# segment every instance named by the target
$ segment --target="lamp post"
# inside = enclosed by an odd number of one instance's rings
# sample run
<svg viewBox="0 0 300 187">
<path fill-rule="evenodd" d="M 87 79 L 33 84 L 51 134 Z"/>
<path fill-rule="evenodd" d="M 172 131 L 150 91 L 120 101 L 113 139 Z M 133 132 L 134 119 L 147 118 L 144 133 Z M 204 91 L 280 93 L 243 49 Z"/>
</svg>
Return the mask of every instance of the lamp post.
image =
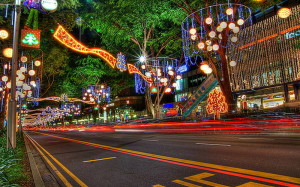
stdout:
<svg viewBox="0 0 300 187">
<path fill-rule="evenodd" d="M 16 73 L 18 62 L 18 47 L 19 27 L 20 23 L 21 7 L 21 0 L 15 0 L 14 15 L 14 21 L 13 42 L 13 48 L 12 65 L 11 70 L 12 68 L 11 75 L 11 96 L 9 101 L 8 110 L 8 118 L 7 137 L 7 149 L 14 149 L 16 146 Z"/>
</svg>

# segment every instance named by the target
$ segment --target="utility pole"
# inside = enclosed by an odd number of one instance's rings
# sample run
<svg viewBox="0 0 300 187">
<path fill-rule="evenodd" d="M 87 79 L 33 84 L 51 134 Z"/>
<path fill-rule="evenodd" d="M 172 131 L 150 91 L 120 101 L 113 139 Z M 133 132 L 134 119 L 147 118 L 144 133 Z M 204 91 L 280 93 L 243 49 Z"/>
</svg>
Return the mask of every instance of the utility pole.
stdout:
<svg viewBox="0 0 300 187">
<path fill-rule="evenodd" d="M 19 28 L 20 24 L 21 6 L 21 0 L 15 0 L 14 9 L 14 17 L 13 44 L 13 53 L 12 57 L 11 76 L 11 96 L 8 105 L 8 117 L 7 138 L 7 149 L 14 149 L 16 146 L 16 124 L 17 126 L 16 117 L 16 102 L 16 73 L 18 62 L 18 46 Z"/>
</svg>

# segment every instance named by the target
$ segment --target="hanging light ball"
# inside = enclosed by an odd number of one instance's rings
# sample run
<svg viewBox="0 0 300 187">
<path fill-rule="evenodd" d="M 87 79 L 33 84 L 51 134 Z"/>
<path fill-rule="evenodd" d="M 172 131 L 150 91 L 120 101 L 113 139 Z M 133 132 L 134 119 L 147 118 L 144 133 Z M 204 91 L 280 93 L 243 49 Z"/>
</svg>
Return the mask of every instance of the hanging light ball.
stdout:
<svg viewBox="0 0 300 187">
<path fill-rule="evenodd" d="M 13 53 L 13 49 L 11 48 L 5 48 L 3 51 L 3 55 L 7 58 L 12 58 Z"/>
<path fill-rule="evenodd" d="M 281 18 L 287 18 L 292 14 L 291 9 L 287 8 L 280 8 L 277 13 L 277 15 Z"/>
<path fill-rule="evenodd" d="M 209 68 L 205 70 L 204 71 L 205 74 L 209 74 L 212 73 L 212 68 Z"/>
<path fill-rule="evenodd" d="M 22 71 L 21 70 L 17 70 L 16 73 L 17 75 L 21 75 L 22 73 Z"/>
<path fill-rule="evenodd" d="M 243 25 L 245 21 L 243 20 L 245 19 L 240 18 L 239 20 L 238 18 L 237 24 L 241 26 L 242 25 Z"/>
<path fill-rule="evenodd" d="M 232 15 L 233 13 L 233 9 L 232 8 L 228 8 L 226 11 L 227 16 L 228 15 Z"/>
<path fill-rule="evenodd" d="M 169 72 L 168 70 L 168 74 L 171 76 L 173 76 L 175 74 L 174 71 L 170 70 Z"/>
<path fill-rule="evenodd" d="M 30 81 L 30 85 L 35 85 L 36 84 L 35 81 Z"/>
<path fill-rule="evenodd" d="M 18 75 L 19 79 L 20 80 L 24 80 L 25 79 L 25 75 L 21 74 Z"/>
<path fill-rule="evenodd" d="M 8 86 L 6 87 L 10 89 L 11 87 L 11 82 L 7 82 L 6 86 Z"/>
<path fill-rule="evenodd" d="M 35 70 L 29 70 L 28 74 L 31 76 L 34 76 L 35 74 Z"/>
<path fill-rule="evenodd" d="M 197 36 L 195 35 L 191 35 L 191 40 L 196 40 L 197 38 Z"/>
<path fill-rule="evenodd" d="M 200 49 L 204 49 L 205 45 L 203 42 L 199 42 L 201 43 L 198 43 L 198 48 Z"/>
<path fill-rule="evenodd" d="M 4 81 L 4 82 L 8 81 L 8 76 L 2 76 L 2 81 Z"/>
<path fill-rule="evenodd" d="M 41 61 L 40 60 L 36 60 L 34 63 L 34 65 L 38 67 L 39 66 L 41 65 Z"/>
<path fill-rule="evenodd" d="M 166 78 L 161 78 L 161 80 L 159 80 L 163 83 L 165 83 L 169 80 Z"/>
<path fill-rule="evenodd" d="M 86 100 L 86 97 L 83 97 L 83 100 Z"/>
<path fill-rule="evenodd" d="M 205 23 L 210 25 L 211 23 L 212 25 L 213 19 L 211 17 L 207 17 L 205 20 Z"/>
<path fill-rule="evenodd" d="M 169 93 L 173 90 L 169 87 L 168 87 L 165 89 L 165 93 Z"/>
<path fill-rule="evenodd" d="M 8 65 L 6 63 L 4 66 L 4 69 L 7 69 L 8 67 Z"/>
<path fill-rule="evenodd" d="M 178 80 L 182 79 L 182 76 L 181 75 L 177 75 L 176 78 Z"/>
<path fill-rule="evenodd" d="M 205 43 L 207 44 L 205 45 L 211 45 L 212 44 L 211 40 L 207 40 Z"/>
<path fill-rule="evenodd" d="M 17 81 L 16 84 L 16 86 L 20 86 L 19 87 L 23 85 L 23 81 Z"/>
<path fill-rule="evenodd" d="M 206 64 L 204 64 L 200 66 L 200 70 L 204 71 L 209 68 L 211 68 Z"/>
<path fill-rule="evenodd" d="M 27 69 L 25 67 L 21 67 L 20 70 L 22 72 L 26 72 Z"/>
<path fill-rule="evenodd" d="M 176 82 L 172 83 L 173 88 L 174 87 L 178 86 L 177 85 Z"/>
<path fill-rule="evenodd" d="M 3 90 L 2 86 L 1 88 L 0 86 L 0 92 L 4 91 Z"/>
<path fill-rule="evenodd" d="M 213 49 L 213 47 L 211 46 L 207 46 L 207 50 L 210 51 L 214 50 Z"/>
<path fill-rule="evenodd" d="M 235 43 L 236 41 L 237 43 L 238 38 L 235 36 L 234 35 L 231 39 L 231 41 Z"/>
<path fill-rule="evenodd" d="M 147 77 L 151 77 L 151 73 L 150 72 L 146 72 L 145 74 Z"/>
<path fill-rule="evenodd" d="M 9 33 L 5 30 L 0 30 L 0 39 L 7 39 L 9 35 Z"/>
<path fill-rule="evenodd" d="M 240 31 L 239 27 L 236 27 L 232 29 L 233 31 L 233 33 L 238 33 Z"/>
<path fill-rule="evenodd" d="M 227 23 L 224 21 L 220 23 L 220 27 L 224 29 L 227 27 Z"/>
<path fill-rule="evenodd" d="M 223 38 L 221 33 L 220 35 L 219 33 L 218 38 L 221 39 Z"/>
<path fill-rule="evenodd" d="M 231 65 L 232 67 L 236 66 L 237 62 L 236 64 L 236 61 L 230 61 L 229 65 L 230 63 L 230 67 Z"/>
<path fill-rule="evenodd" d="M 214 51 L 220 50 L 219 49 L 219 45 L 218 44 L 214 44 L 212 47 Z"/>
<path fill-rule="evenodd" d="M 141 69 L 146 69 L 146 65 L 144 63 L 142 66 L 141 64 Z"/>
<path fill-rule="evenodd" d="M 236 27 L 235 23 L 231 23 L 227 26 L 231 29 L 234 29 Z"/>
<path fill-rule="evenodd" d="M 27 62 L 28 58 L 26 56 L 22 56 L 20 59 L 22 63 L 23 61 L 23 63 Z"/>
<path fill-rule="evenodd" d="M 218 32 L 222 32 L 223 30 L 224 29 L 220 26 L 219 25 L 216 29 Z"/>
<path fill-rule="evenodd" d="M 216 32 L 215 31 L 211 31 L 210 33 L 209 31 L 209 36 L 212 38 L 216 36 Z"/>
<path fill-rule="evenodd" d="M 191 35 L 195 35 L 197 31 L 195 28 L 191 28 L 189 32 L 190 32 Z"/>
</svg>

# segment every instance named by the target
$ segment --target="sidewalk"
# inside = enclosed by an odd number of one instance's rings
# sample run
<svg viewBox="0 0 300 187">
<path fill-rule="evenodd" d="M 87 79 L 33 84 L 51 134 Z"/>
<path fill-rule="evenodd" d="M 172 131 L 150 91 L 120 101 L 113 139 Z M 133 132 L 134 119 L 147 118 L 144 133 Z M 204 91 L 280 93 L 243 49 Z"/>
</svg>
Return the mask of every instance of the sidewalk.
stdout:
<svg viewBox="0 0 300 187">
<path fill-rule="evenodd" d="M 24 138 L 26 149 L 27 154 L 29 159 L 30 165 L 31 170 L 34 181 L 35 186 L 38 187 L 58 187 L 60 186 L 56 180 L 56 179 L 52 173 L 50 171 L 47 166 L 44 162 L 40 155 L 37 151 L 29 141 L 24 134 Z"/>
</svg>

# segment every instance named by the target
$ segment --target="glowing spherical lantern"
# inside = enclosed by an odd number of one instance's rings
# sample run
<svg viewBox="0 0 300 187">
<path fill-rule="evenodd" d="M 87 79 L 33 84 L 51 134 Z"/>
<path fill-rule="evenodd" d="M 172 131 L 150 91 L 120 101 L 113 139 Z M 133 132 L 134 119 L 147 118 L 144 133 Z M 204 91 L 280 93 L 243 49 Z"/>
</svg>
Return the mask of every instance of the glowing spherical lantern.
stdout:
<svg viewBox="0 0 300 187">
<path fill-rule="evenodd" d="M 146 65 L 144 64 L 142 65 L 141 66 L 142 69 L 146 69 Z"/>
<path fill-rule="evenodd" d="M 20 80 L 24 80 L 25 79 L 25 75 L 21 74 L 18 75 L 19 79 Z"/>
<path fill-rule="evenodd" d="M 173 76 L 175 74 L 174 71 L 170 70 L 169 72 L 168 70 L 168 74 L 171 76 Z"/>
<path fill-rule="evenodd" d="M 230 63 L 230 67 L 231 65 L 232 67 L 236 66 L 237 62 L 236 64 L 236 61 L 230 61 L 229 65 Z"/>
<path fill-rule="evenodd" d="M 237 24 L 241 26 L 242 25 L 243 25 L 245 21 L 243 20 L 245 19 L 240 18 L 239 20 L 238 18 Z"/>
<path fill-rule="evenodd" d="M 189 32 L 190 32 L 191 35 L 195 35 L 197 31 L 195 28 L 191 28 Z"/>
<path fill-rule="evenodd" d="M 165 89 L 165 93 L 169 93 L 173 90 L 169 87 L 168 87 Z"/>
<path fill-rule="evenodd" d="M 216 29 L 218 32 L 222 32 L 223 30 L 224 29 L 220 26 L 219 25 Z"/>
<path fill-rule="evenodd" d="M 231 41 L 235 43 L 236 41 L 237 43 L 238 38 L 235 36 L 234 35 L 231 39 Z"/>
<path fill-rule="evenodd" d="M 151 77 L 151 73 L 150 72 L 146 72 L 145 74 L 147 77 Z"/>
<path fill-rule="evenodd" d="M 207 51 L 212 51 L 213 49 L 213 47 L 211 46 L 207 46 Z"/>
<path fill-rule="evenodd" d="M 41 61 L 37 60 L 34 62 L 35 67 L 36 65 L 37 67 L 41 65 Z"/>
<path fill-rule="evenodd" d="M 207 17 L 205 20 L 205 23 L 210 25 L 211 23 L 212 25 L 213 19 L 211 17 Z"/>
<path fill-rule="evenodd" d="M 224 29 L 227 27 L 227 23 L 224 21 L 220 23 L 220 27 Z"/>
<path fill-rule="evenodd" d="M 287 18 L 292 14 L 291 9 L 287 8 L 280 8 L 277 13 L 277 15 L 281 18 Z"/>
<path fill-rule="evenodd" d="M 211 45 L 212 43 L 212 41 L 211 40 L 207 40 L 205 43 L 207 44 L 205 45 Z"/>
<path fill-rule="evenodd" d="M 35 74 L 35 70 L 29 70 L 28 74 L 31 76 L 34 76 Z"/>
<path fill-rule="evenodd" d="M 214 51 L 220 50 L 219 49 L 219 45 L 218 44 L 214 44 L 212 47 Z"/>
<path fill-rule="evenodd" d="M 182 79 L 182 76 L 181 75 L 177 75 L 176 78 L 178 80 Z"/>
<path fill-rule="evenodd" d="M 30 81 L 30 85 L 35 85 L 36 84 L 35 81 Z"/>
<path fill-rule="evenodd" d="M 196 40 L 197 38 L 197 36 L 195 35 L 191 35 L 191 40 Z"/>
<path fill-rule="evenodd" d="M 6 87 L 10 89 L 11 87 L 11 82 L 7 82 L 6 86 L 8 86 Z"/>
<path fill-rule="evenodd" d="M 26 67 L 21 67 L 20 70 L 22 72 L 26 72 L 27 71 Z"/>
<path fill-rule="evenodd" d="M 86 97 L 83 97 L 83 100 L 86 100 Z"/>
<path fill-rule="evenodd" d="M 161 78 L 161 80 L 159 80 L 163 83 L 165 83 L 169 80 L 166 78 Z"/>
<path fill-rule="evenodd" d="M 233 9 L 232 8 L 228 8 L 226 11 L 227 16 L 228 15 L 232 15 L 233 13 Z"/>
<path fill-rule="evenodd" d="M 204 71 L 209 68 L 211 68 L 206 64 L 204 64 L 200 66 L 200 68 L 203 72 Z"/>
<path fill-rule="evenodd" d="M 177 85 L 176 82 L 172 83 L 173 88 L 174 87 L 178 86 Z"/>
<path fill-rule="evenodd" d="M 23 81 L 17 81 L 16 84 L 16 86 L 20 86 L 19 87 L 23 85 Z"/>
<path fill-rule="evenodd" d="M 219 33 L 218 38 L 221 39 L 223 38 L 221 33 L 220 35 Z"/>
<path fill-rule="evenodd" d="M 5 48 L 3 51 L 3 55 L 8 58 L 12 58 L 13 53 L 13 49 L 11 48 Z"/>
<path fill-rule="evenodd" d="M 201 49 L 205 48 L 205 44 L 203 42 L 199 42 L 201 43 L 198 43 L 198 48 Z"/>
<path fill-rule="evenodd" d="M 22 56 L 20 59 L 22 63 L 23 61 L 23 63 L 27 62 L 28 58 L 26 56 Z"/>
<path fill-rule="evenodd" d="M 8 76 L 3 76 L 2 79 L 2 81 L 6 82 L 7 80 L 8 82 Z"/>
<path fill-rule="evenodd" d="M 212 73 L 212 68 L 208 68 L 205 70 L 204 71 L 205 74 L 209 74 Z"/>
<path fill-rule="evenodd" d="M 9 35 L 9 33 L 5 30 L 0 30 L 0 39 L 7 39 Z"/>
<path fill-rule="evenodd" d="M 1 88 L 0 86 L 0 92 L 4 91 L 3 90 L 2 86 Z"/>
<path fill-rule="evenodd" d="M 238 33 L 240 31 L 239 27 L 236 27 L 232 29 L 233 33 Z"/>
<path fill-rule="evenodd" d="M 210 33 L 209 31 L 209 36 L 212 38 L 216 36 L 216 32 L 215 31 L 211 31 Z"/>
<path fill-rule="evenodd" d="M 22 74 L 22 71 L 21 70 L 17 70 L 16 73 L 18 75 Z"/>
<path fill-rule="evenodd" d="M 235 23 L 231 23 L 227 26 L 231 29 L 234 29 L 236 27 Z"/>
</svg>

